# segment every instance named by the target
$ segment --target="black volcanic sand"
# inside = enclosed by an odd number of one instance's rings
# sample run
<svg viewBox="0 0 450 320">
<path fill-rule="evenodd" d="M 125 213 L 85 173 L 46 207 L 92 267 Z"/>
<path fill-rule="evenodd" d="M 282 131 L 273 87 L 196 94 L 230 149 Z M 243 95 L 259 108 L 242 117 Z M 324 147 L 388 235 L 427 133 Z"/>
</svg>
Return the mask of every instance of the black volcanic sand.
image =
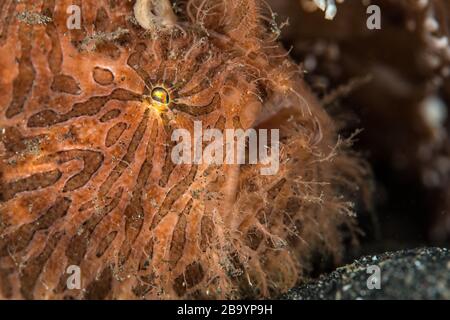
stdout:
<svg viewBox="0 0 450 320">
<path fill-rule="evenodd" d="M 323 275 L 319 279 L 310 281 L 292 290 L 280 299 L 299 300 L 344 300 L 353 299 L 371 300 L 394 299 L 450 299 L 450 250 L 438 248 L 421 248 L 363 257 L 351 264 L 340 268 L 327 275 Z M 367 267 L 372 265 L 380 266 L 381 275 L 381 288 L 369 290 L 367 286 L 367 280 L 371 274 L 367 273 Z"/>
</svg>

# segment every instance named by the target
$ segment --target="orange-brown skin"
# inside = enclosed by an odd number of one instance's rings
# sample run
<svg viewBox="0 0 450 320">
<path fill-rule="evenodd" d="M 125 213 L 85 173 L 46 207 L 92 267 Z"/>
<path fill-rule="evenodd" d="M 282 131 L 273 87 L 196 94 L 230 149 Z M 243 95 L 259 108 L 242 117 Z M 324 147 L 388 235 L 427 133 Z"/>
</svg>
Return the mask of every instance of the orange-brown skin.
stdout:
<svg viewBox="0 0 450 320">
<path fill-rule="evenodd" d="M 351 202 L 345 197 L 354 194 L 363 172 L 358 160 L 345 151 L 346 143 L 338 138 L 334 124 L 306 87 L 301 77 L 301 69 L 293 63 L 275 41 L 276 35 L 266 30 L 263 6 L 259 1 L 187 1 L 179 6 L 177 25 L 171 29 L 143 30 L 132 18 L 134 1 L 7 1 L 0 3 L 0 243 L 0 296 L 4 298 L 47 299 L 73 298 L 100 299 L 142 299 L 273 297 L 290 288 L 309 271 L 311 254 L 332 255 L 338 261 L 342 248 L 341 230 L 344 225 L 352 231 Z M 174 165 L 171 160 L 171 132 L 178 128 L 192 129 L 194 120 L 202 121 L 204 128 L 279 128 L 281 132 L 281 165 L 278 175 L 260 176 L 260 165 Z M 171 101 L 168 112 L 159 112 L 149 103 L 148 96 L 155 85 L 170 90 Z M 82 30 L 66 30 L 67 6 L 82 5 Z M 82 275 L 82 290 L 68 290 L 66 268 L 71 265 L 80 266 Z M 40 25 L 16 17 L 20 12 L 35 12 L 53 19 Z"/>
</svg>

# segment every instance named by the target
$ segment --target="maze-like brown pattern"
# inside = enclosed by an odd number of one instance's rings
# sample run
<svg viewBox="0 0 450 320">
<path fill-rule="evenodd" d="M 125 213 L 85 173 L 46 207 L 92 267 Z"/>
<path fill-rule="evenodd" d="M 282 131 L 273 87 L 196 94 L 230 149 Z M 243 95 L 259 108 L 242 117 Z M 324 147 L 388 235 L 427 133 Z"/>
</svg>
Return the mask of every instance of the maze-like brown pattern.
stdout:
<svg viewBox="0 0 450 320">
<path fill-rule="evenodd" d="M 341 150 L 333 123 L 305 87 L 295 64 L 289 61 L 257 16 L 262 11 L 254 1 L 207 1 L 203 8 L 198 1 L 189 1 L 179 8 L 180 28 L 172 32 L 147 33 L 133 19 L 133 1 L 77 0 L 14 1 L 0 1 L 0 296 L 4 298 L 47 299 L 73 298 L 100 299 L 128 298 L 132 299 L 269 297 L 290 288 L 311 266 L 310 257 L 319 253 L 340 258 L 342 227 L 353 230 L 347 198 L 362 173 L 357 160 Z M 260 165 L 175 165 L 171 159 L 171 133 L 178 128 L 192 129 L 194 120 L 202 121 L 204 128 L 281 128 L 281 172 L 274 176 L 260 176 Z M 161 113 L 152 108 L 146 99 L 154 86 L 167 87 L 171 93 L 170 111 Z M 82 30 L 67 30 L 67 7 L 74 4 L 82 8 Z M 66 269 L 72 265 L 80 266 L 82 274 L 82 290 L 68 290 Z M 229 16 L 222 20 L 225 6 Z"/>
</svg>

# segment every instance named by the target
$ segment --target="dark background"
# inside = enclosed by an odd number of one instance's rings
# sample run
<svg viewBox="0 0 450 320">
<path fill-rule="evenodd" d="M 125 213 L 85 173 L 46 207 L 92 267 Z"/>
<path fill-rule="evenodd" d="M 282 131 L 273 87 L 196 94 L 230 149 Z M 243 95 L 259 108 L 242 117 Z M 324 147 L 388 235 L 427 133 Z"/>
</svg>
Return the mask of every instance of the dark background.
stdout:
<svg viewBox="0 0 450 320">
<path fill-rule="evenodd" d="M 414 6 L 410 0 L 390 0 L 370 1 L 381 8 L 381 30 L 369 30 L 365 24 L 369 16 L 366 11 L 368 1 L 348 0 L 338 6 L 337 15 L 333 21 L 325 20 L 322 11 L 308 12 L 302 7 L 301 0 L 270 0 L 270 6 L 278 14 L 276 19 L 279 25 L 289 17 L 289 26 L 282 29 L 281 38 L 286 48 L 291 50 L 291 57 L 306 68 L 305 78 L 333 116 L 345 124 L 343 134 L 349 135 L 357 129 L 364 129 L 359 135 L 355 146 L 369 161 L 374 173 L 374 189 L 373 206 L 359 211 L 361 226 L 366 235 L 361 240 L 362 246 L 352 256 L 423 246 L 450 246 L 450 162 L 449 117 L 437 127 L 430 127 L 423 115 L 424 104 L 431 99 L 441 101 L 448 115 L 450 102 L 449 56 L 445 49 L 436 49 L 430 42 L 430 37 L 440 38 L 448 35 L 450 8 L 450 1 L 431 1 L 425 9 Z M 430 33 L 425 26 L 429 16 L 439 23 L 439 29 Z"/>
</svg>

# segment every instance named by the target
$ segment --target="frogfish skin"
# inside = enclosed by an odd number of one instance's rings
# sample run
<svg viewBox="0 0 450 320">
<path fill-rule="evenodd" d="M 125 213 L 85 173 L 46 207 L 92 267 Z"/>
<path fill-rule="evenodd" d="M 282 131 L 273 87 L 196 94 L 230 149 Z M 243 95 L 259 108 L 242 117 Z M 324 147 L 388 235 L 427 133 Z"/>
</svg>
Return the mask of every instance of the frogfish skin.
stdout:
<svg viewBox="0 0 450 320">
<path fill-rule="evenodd" d="M 9 299 L 227 299 L 276 297 L 304 279 L 312 270 L 315 257 L 330 257 L 337 263 L 342 255 L 345 237 L 356 232 L 352 203 L 364 184 L 366 170 L 362 160 L 350 150 L 348 141 L 339 137 L 340 126 L 323 108 L 302 79 L 303 72 L 277 41 L 279 31 L 263 0 L 201 0 L 179 1 L 174 6 L 169 1 L 67 0 L 2 0 L 0 4 L 0 298 Z M 279 171 L 272 175 L 261 175 L 262 164 L 175 164 L 170 155 L 176 144 L 170 137 L 177 128 L 193 131 L 195 122 L 201 122 L 203 128 L 228 129 L 279 129 Z M 79 268 L 80 287 L 70 287 L 73 266 Z M 76 29 L 77 13 L 81 23 Z"/>
</svg>

